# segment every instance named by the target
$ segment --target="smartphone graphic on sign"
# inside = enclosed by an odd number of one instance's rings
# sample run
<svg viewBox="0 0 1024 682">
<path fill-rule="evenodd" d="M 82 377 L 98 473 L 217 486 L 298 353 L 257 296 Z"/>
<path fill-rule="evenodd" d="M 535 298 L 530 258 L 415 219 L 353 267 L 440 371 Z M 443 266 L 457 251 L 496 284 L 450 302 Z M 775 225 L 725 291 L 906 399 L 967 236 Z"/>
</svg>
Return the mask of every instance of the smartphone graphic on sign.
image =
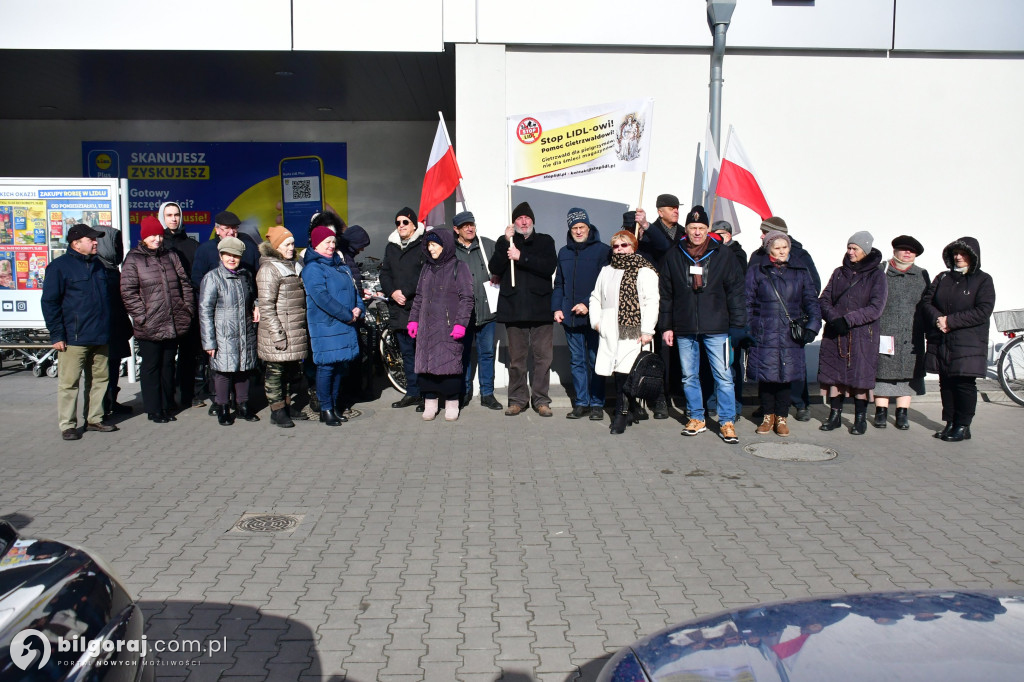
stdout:
<svg viewBox="0 0 1024 682">
<path fill-rule="evenodd" d="M 308 243 L 309 221 L 313 214 L 324 209 L 323 191 L 324 179 L 322 159 L 317 156 L 286 157 L 280 161 L 279 170 L 282 193 L 282 210 L 284 226 L 295 236 L 296 246 L 304 246 Z"/>
</svg>

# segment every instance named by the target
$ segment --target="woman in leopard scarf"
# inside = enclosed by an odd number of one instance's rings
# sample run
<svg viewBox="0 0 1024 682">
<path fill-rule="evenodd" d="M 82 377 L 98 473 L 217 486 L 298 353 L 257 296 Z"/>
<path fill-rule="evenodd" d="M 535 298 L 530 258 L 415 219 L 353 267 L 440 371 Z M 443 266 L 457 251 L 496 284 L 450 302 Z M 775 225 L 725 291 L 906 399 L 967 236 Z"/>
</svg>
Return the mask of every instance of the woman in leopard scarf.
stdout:
<svg viewBox="0 0 1024 682">
<path fill-rule="evenodd" d="M 616 406 L 610 432 L 620 435 L 633 420 L 633 400 L 626 397 L 623 390 L 627 376 L 642 346 L 652 341 L 659 312 L 659 274 L 648 261 L 636 253 L 637 239 L 632 232 L 624 230 L 614 234 L 610 241 L 612 249 L 611 263 L 601 270 L 591 296 L 589 309 L 591 325 L 601 335 L 596 364 L 596 373 L 602 376 L 614 376 L 616 387 Z"/>
</svg>

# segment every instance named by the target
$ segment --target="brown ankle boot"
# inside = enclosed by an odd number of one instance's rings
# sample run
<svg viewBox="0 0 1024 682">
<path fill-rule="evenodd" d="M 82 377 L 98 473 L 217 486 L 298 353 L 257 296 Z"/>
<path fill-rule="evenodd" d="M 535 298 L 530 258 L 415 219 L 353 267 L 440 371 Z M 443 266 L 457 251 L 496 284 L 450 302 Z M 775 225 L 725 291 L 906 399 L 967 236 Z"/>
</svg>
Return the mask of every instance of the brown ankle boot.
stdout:
<svg viewBox="0 0 1024 682">
<path fill-rule="evenodd" d="M 776 418 L 774 414 L 765 414 L 762 422 L 756 429 L 755 433 L 759 435 L 766 435 L 772 433 Z"/>
<path fill-rule="evenodd" d="M 790 435 L 790 431 L 787 425 L 787 416 L 781 416 L 777 418 L 775 425 L 775 432 L 778 436 L 783 437 Z"/>
</svg>

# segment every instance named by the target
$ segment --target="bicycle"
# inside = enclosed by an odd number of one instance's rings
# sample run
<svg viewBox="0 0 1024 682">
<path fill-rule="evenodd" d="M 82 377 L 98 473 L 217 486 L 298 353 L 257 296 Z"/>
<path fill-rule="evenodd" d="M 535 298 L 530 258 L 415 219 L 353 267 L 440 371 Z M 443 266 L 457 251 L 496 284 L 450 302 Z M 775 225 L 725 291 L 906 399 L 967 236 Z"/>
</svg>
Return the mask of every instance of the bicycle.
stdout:
<svg viewBox="0 0 1024 682">
<path fill-rule="evenodd" d="M 377 357 L 387 378 L 394 388 L 404 394 L 407 386 L 402 356 L 394 331 L 389 328 L 390 315 L 385 297 L 381 289 L 379 273 L 380 264 L 379 259 L 368 257 L 370 263 L 362 262 L 357 263 L 362 277 L 363 289 L 372 292 L 373 296 L 366 304 L 364 323 L 360 328 L 364 348 L 375 348 Z"/>
<path fill-rule="evenodd" d="M 1009 398 L 1018 404 L 1024 406 L 1024 335 L 1020 335 L 1024 330 L 1024 310 L 1012 310 L 1010 311 L 995 312 L 993 316 L 997 329 L 1010 339 L 1003 347 L 1000 353 L 997 365 L 998 376 L 1001 387 Z"/>
</svg>

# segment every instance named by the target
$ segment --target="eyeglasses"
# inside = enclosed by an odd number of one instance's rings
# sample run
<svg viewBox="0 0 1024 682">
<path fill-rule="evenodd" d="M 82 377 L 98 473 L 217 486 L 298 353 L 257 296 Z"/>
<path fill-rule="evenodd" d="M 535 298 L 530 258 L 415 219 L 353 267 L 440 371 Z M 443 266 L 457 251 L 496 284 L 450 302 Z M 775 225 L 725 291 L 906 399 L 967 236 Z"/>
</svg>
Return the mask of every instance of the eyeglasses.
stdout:
<svg viewBox="0 0 1024 682">
<path fill-rule="evenodd" d="M 401 219 L 403 220 L 396 220 L 395 223 L 396 226 L 403 226 L 412 224 L 410 220 L 406 219 Z"/>
<path fill-rule="evenodd" d="M 612 245 L 612 249 L 614 250 L 625 249 L 631 248 L 632 245 L 628 243 L 617 243 Z"/>
</svg>

